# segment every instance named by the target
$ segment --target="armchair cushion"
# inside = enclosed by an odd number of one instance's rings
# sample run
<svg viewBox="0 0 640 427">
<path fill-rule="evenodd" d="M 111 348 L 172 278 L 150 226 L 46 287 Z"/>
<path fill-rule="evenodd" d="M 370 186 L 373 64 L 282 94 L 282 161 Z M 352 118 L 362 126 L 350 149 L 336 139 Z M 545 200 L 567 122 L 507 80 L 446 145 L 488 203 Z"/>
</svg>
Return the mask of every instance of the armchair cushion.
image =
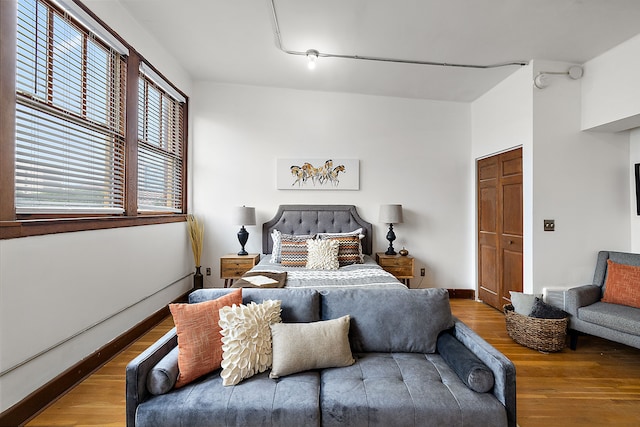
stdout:
<svg viewBox="0 0 640 427">
<path fill-rule="evenodd" d="M 590 305 L 599 301 L 601 296 L 601 287 L 594 285 L 585 285 L 569 289 L 566 294 L 566 305 L 567 312 L 573 316 L 578 316 L 578 309 Z"/>
</svg>

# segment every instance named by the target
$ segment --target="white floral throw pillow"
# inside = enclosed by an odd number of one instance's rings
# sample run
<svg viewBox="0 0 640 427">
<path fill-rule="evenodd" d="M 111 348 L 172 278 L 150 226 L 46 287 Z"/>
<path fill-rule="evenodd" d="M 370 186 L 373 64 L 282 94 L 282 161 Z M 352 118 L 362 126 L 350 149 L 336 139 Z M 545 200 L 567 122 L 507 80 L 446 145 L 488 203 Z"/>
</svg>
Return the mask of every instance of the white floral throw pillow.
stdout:
<svg viewBox="0 0 640 427">
<path fill-rule="evenodd" d="M 339 241 L 334 239 L 322 240 L 314 240 L 310 239 L 306 241 L 308 251 L 306 268 L 311 269 L 336 270 L 339 268 L 339 262 L 338 258 L 339 248 Z"/>
<path fill-rule="evenodd" d="M 220 317 L 219 324 L 221 328 L 223 359 L 221 364 L 222 368 L 221 375 L 224 386 L 235 385 L 256 374 L 266 371 L 272 364 L 272 342 L 270 325 L 281 322 L 281 300 L 267 300 L 260 304 L 253 302 L 246 305 L 236 305 L 224 307 L 219 311 Z"/>
</svg>

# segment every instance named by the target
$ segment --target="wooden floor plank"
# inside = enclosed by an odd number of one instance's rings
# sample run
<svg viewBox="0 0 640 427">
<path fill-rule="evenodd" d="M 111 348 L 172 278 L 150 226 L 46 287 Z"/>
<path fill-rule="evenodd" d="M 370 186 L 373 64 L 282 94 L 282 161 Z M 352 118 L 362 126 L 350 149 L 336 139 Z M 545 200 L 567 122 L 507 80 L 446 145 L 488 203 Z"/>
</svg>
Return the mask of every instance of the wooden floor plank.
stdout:
<svg viewBox="0 0 640 427">
<path fill-rule="evenodd" d="M 451 303 L 454 314 L 507 356 L 515 363 L 517 372 L 517 399 L 518 423 L 520 427 L 547 427 L 551 426 L 574 427 L 597 426 L 635 427 L 640 426 L 640 350 L 594 337 L 580 337 L 577 351 L 572 351 L 567 348 L 558 353 L 543 353 L 518 345 L 507 336 L 502 313 L 486 305 L 470 300 L 453 299 Z M 169 317 L 65 395 L 61 397 L 26 425 L 30 427 L 42 427 L 125 426 L 125 368 L 126 364 L 171 328 L 174 324 Z"/>
</svg>

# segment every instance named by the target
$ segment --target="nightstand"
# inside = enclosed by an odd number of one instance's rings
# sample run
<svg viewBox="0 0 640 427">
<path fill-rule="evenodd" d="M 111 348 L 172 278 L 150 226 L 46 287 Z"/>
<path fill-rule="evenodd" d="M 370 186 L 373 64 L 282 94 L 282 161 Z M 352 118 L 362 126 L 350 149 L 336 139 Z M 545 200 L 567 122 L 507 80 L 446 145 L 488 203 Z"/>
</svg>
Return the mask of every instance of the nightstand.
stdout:
<svg viewBox="0 0 640 427">
<path fill-rule="evenodd" d="M 392 274 L 403 283 L 410 287 L 410 279 L 414 278 L 413 272 L 414 270 L 414 258 L 409 255 L 405 256 L 397 255 L 387 255 L 381 252 L 382 253 L 376 253 L 376 262 L 386 271 Z"/>
<path fill-rule="evenodd" d="M 220 258 L 220 278 L 224 280 L 224 287 L 226 288 L 232 285 L 234 279 L 238 279 L 245 273 L 260 262 L 260 254 L 250 254 L 246 255 L 228 254 L 230 255 L 225 255 Z"/>
</svg>

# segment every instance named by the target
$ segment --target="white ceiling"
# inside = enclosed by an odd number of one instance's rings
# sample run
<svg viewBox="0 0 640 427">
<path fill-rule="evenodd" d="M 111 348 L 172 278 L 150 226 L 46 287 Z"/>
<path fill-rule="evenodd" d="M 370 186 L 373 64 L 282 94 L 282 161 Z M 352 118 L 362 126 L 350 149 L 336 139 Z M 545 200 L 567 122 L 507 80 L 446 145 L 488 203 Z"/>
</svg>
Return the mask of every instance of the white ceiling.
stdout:
<svg viewBox="0 0 640 427">
<path fill-rule="evenodd" d="M 640 0 L 274 0 L 284 48 L 296 51 L 314 49 L 327 53 L 387 57 L 427 61 L 484 65 L 498 62 L 540 59 L 582 64 L 640 32 Z M 316 70 L 308 70 L 304 56 L 287 55 L 277 48 L 270 0 L 119 0 L 137 21 L 182 63 L 193 79 L 303 89 L 457 101 L 472 101 L 516 70 L 517 66 L 485 70 L 388 63 L 334 58 L 320 58 Z"/>
</svg>

